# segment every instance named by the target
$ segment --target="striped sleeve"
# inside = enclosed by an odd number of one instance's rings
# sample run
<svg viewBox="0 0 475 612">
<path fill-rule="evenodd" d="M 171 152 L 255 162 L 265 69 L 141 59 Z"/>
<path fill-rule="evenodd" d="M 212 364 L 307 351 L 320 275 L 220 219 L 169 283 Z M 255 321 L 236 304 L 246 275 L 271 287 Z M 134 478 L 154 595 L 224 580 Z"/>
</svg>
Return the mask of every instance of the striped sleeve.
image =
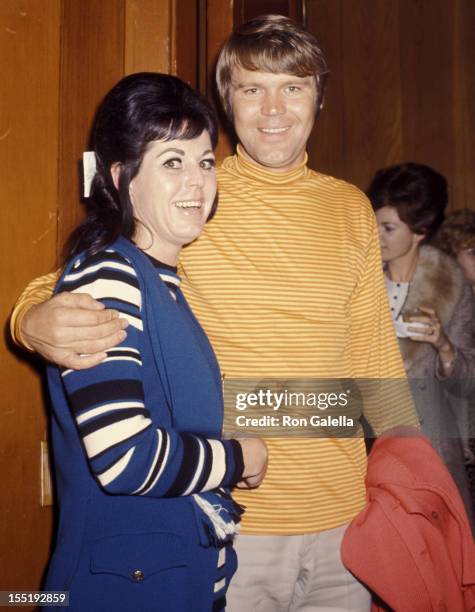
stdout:
<svg viewBox="0 0 475 612">
<path fill-rule="evenodd" d="M 107 351 L 107 358 L 100 364 L 90 369 L 78 371 L 68 369 L 62 371 L 62 380 L 92 471 L 103 489 L 112 494 L 146 495 L 156 497 L 175 497 L 214 489 L 221 486 L 231 486 L 241 479 L 243 468 L 241 445 L 236 441 L 208 439 L 160 426 L 160 414 L 168 409 L 164 406 L 145 406 L 142 379 L 142 359 L 140 349 L 143 330 L 140 290 L 134 267 L 116 251 L 108 250 L 78 262 L 62 280 L 60 291 L 88 293 L 107 307 L 117 309 L 129 322 L 126 339 L 118 346 Z"/>
</svg>

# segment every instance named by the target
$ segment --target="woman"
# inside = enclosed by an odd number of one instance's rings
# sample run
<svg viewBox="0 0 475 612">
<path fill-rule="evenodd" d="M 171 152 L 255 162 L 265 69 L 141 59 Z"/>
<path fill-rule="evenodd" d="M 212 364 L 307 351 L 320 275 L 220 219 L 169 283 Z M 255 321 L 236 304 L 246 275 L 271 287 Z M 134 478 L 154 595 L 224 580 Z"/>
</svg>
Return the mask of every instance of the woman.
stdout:
<svg viewBox="0 0 475 612">
<path fill-rule="evenodd" d="M 466 280 L 470 285 L 475 297 L 475 211 L 468 209 L 460 209 L 448 215 L 444 221 L 434 240 L 434 244 L 439 248 L 455 258 L 462 269 Z M 462 413 L 459 419 L 464 436 L 466 464 L 469 480 L 472 503 L 475 507 L 475 392 L 463 400 L 459 400 L 458 411 Z M 472 321 L 472 336 L 475 340 L 475 311 Z"/>
<path fill-rule="evenodd" d="M 475 296 L 475 211 L 468 209 L 461 209 L 447 215 L 434 240 L 436 246 L 456 259 L 462 270 L 466 280 L 470 285 Z"/>
<path fill-rule="evenodd" d="M 45 589 L 69 591 L 71 610 L 140 610 L 207 611 L 224 609 L 226 589 L 237 564 L 231 543 L 242 510 L 222 487 L 259 485 L 265 472 L 267 451 L 260 439 L 220 440 L 223 413 L 220 372 L 212 348 L 180 291 L 176 266 L 181 247 L 195 239 L 213 213 L 216 191 L 214 151 L 217 135 L 216 118 L 205 100 L 176 77 L 144 72 L 124 78 L 107 94 L 99 109 L 91 132 L 97 167 L 84 223 L 73 232 L 68 245 L 67 262 L 56 291 L 85 292 L 118 311 L 130 322 L 122 345 L 107 352 L 106 360 L 92 369 L 77 371 L 49 367 L 48 378 L 53 407 L 52 430 L 60 515 L 55 549 L 50 563 Z"/>
<path fill-rule="evenodd" d="M 413 392 L 423 430 L 441 455 L 459 488 L 471 520 L 472 512 L 462 446 L 456 421 L 448 394 L 459 397 L 470 393 L 474 388 L 475 360 L 475 346 L 470 331 L 473 312 L 471 292 L 455 262 L 441 251 L 425 244 L 431 238 L 442 222 L 447 201 L 447 185 L 444 177 L 428 166 L 414 163 L 404 163 L 379 170 L 369 185 L 368 194 L 376 214 L 380 235 L 382 258 L 385 264 L 385 278 L 392 315 L 399 338 L 399 344 Z"/>
</svg>

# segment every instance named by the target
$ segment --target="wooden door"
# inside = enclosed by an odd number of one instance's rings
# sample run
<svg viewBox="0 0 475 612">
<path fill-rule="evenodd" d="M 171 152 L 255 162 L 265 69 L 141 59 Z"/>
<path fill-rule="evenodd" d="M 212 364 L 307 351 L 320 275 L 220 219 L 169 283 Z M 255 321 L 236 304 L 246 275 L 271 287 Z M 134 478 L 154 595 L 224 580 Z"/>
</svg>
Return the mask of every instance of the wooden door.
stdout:
<svg viewBox="0 0 475 612">
<path fill-rule="evenodd" d="M 0 307 L 5 330 L 0 342 L 0 361 L 2 388 L 0 463 L 2 474 L 0 497 L 0 590 L 37 588 L 48 556 L 52 521 L 51 508 L 40 507 L 40 442 L 46 436 L 46 420 L 40 377 L 30 362 L 21 359 L 9 349 L 5 323 L 11 308 L 20 291 L 31 278 L 54 268 L 56 252 L 58 204 L 57 199 L 57 156 L 59 140 L 58 116 L 60 27 L 61 7 L 59 0 L 1 0 L 0 5 L 0 55 L 2 66 L 2 82 L 0 98 L 0 171 L 1 178 L 0 239 L 2 245 Z"/>
<path fill-rule="evenodd" d="M 0 346 L 0 356 L 3 396 L 0 424 L 2 435 L 0 462 L 3 478 L 0 496 L 0 590 L 34 590 L 39 588 L 49 555 L 53 521 L 53 506 L 41 507 L 41 444 L 47 436 L 47 401 L 43 394 L 42 377 L 44 367 L 10 345 L 6 323 L 11 307 L 22 289 L 32 278 L 55 269 L 64 240 L 83 215 L 79 202 L 80 186 L 79 160 L 88 143 L 88 132 L 96 106 L 112 84 L 127 73 L 145 70 L 169 72 L 179 70 L 186 76 L 197 71 L 185 64 L 180 45 L 172 34 L 177 26 L 177 5 L 183 0 L 40 0 L 1 0 L 0 5 L 0 56 L 2 64 L 2 88 L 0 98 L 0 158 L 2 193 L 0 230 L 2 243 L 0 308 L 5 327 Z"/>
</svg>

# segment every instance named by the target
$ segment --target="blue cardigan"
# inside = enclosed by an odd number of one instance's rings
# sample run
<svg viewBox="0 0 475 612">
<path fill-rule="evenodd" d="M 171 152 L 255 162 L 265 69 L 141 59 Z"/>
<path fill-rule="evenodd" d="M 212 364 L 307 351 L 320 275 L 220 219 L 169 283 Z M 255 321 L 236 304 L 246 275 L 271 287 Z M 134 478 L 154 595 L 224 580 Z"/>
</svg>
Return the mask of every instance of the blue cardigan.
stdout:
<svg viewBox="0 0 475 612">
<path fill-rule="evenodd" d="M 230 545 L 220 550 L 211 534 L 211 527 L 192 497 L 158 498 L 129 495 L 110 495 L 103 490 L 92 474 L 70 409 L 59 368 L 48 366 L 48 381 L 53 407 L 51 430 L 59 507 L 59 522 L 55 547 L 48 571 L 45 589 L 70 590 L 70 610 L 99 610 L 199 612 L 222 609 L 225 592 L 236 567 L 235 553 Z M 223 410 L 220 371 L 215 356 L 204 332 L 189 308 L 181 290 L 177 291 L 177 304 L 170 300 L 169 291 L 146 256 L 126 239 L 120 238 L 111 246 L 132 264 L 136 272 L 141 294 L 144 328 L 142 352 L 145 405 L 149 407 L 154 426 L 191 432 L 211 438 L 220 438 Z M 78 258 L 69 263 L 58 284 L 71 270 Z"/>
</svg>

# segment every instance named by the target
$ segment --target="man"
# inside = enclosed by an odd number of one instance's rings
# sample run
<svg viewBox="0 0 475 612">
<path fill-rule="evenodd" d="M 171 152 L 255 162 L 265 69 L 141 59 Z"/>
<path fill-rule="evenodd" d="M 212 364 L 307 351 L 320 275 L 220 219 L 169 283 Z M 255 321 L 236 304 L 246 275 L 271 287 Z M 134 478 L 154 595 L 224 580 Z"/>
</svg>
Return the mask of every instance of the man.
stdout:
<svg viewBox="0 0 475 612">
<path fill-rule="evenodd" d="M 202 236 L 185 250 L 181 259 L 185 291 L 194 311 L 212 341 L 225 377 L 405 379 L 392 326 L 382 276 L 377 230 L 371 208 L 361 192 L 349 184 L 310 170 L 306 164 L 306 143 L 322 104 L 327 65 L 315 38 L 284 16 L 267 16 L 243 24 L 226 42 L 217 63 L 217 82 L 222 104 L 240 139 L 236 155 L 226 159 L 218 172 L 220 204 L 216 217 L 208 224 Z M 285 610 L 370 610 L 369 594 L 340 563 L 339 547 L 346 526 L 365 504 L 366 452 L 362 438 L 278 438 L 268 439 L 269 465 L 267 477 L 259 489 L 239 492 L 238 498 L 246 508 L 242 534 L 236 542 L 240 566 L 228 593 L 228 610 L 236 612 L 248 609 L 270 612 Z M 118 320 L 86 297 L 59 296 L 15 319 L 25 341 L 48 358 L 70 367 L 90 367 L 124 333 Z M 384 405 L 369 398 L 364 411 L 376 434 L 397 424 L 417 425 L 410 399 L 385 397 Z"/>
</svg>

